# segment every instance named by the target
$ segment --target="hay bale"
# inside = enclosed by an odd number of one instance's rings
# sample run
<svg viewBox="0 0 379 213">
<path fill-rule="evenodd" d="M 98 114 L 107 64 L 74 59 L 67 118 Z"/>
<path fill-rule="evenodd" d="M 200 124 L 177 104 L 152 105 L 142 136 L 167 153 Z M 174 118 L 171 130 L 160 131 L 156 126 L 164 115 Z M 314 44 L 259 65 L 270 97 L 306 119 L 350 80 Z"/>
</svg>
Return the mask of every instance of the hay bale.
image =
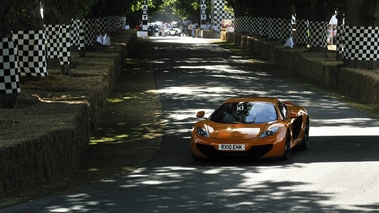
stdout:
<svg viewBox="0 0 379 213">
<path fill-rule="evenodd" d="M 18 98 L 14 108 L 0 110 L 0 162 L 0 199 L 25 193 L 46 186 L 63 179 L 73 173 L 78 166 L 81 153 L 87 147 L 92 129 L 96 126 L 100 111 L 103 106 L 115 80 L 122 68 L 123 60 L 129 52 L 128 47 L 133 47 L 136 38 L 135 31 L 119 31 L 113 36 L 112 48 L 97 51 L 87 52 L 85 57 L 80 57 L 78 52 L 73 52 L 71 59 L 75 66 L 68 76 L 60 74 L 59 69 L 49 69 L 50 76 L 22 82 L 22 93 Z"/>
</svg>

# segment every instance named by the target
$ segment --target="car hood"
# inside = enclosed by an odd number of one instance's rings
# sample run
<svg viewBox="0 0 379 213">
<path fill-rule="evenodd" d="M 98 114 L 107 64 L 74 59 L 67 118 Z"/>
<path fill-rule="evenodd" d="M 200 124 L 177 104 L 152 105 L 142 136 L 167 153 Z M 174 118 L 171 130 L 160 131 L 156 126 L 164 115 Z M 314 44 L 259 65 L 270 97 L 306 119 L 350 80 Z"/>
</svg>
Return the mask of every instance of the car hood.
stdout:
<svg viewBox="0 0 379 213">
<path fill-rule="evenodd" d="M 210 124 L 212 125 L 208 125 L 208 129 L 209 135 L 211 138 L 218 139 L 253 139 L 258 137 L 261 133 L 262 132 L 266 130 L 268 126 L 268 124 Z"/>
</svg>

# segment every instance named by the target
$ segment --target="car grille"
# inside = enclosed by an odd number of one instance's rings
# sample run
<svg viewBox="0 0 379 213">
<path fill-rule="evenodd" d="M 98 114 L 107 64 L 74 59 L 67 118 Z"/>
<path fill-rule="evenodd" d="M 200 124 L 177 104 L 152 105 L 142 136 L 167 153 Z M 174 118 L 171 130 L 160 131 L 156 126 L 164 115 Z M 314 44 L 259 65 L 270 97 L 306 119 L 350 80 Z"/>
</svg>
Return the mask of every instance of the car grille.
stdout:
<svg viewBox="0 0 379 213">
<path fill-rule="evenodd" d="M 244 156 L 254 158 L 259 158 L 263 156 L 269 152 L 272 149 L 273 145 L 271 144 L 255 146 L 253 146 L 250 150 L 246 151 L 220 151 L 216 150 L 213 146 L 201 144 L 196 144 L 197 147 L 200 152 L 204 155 L 211 158 L 226 156 Z"/>
</svg>

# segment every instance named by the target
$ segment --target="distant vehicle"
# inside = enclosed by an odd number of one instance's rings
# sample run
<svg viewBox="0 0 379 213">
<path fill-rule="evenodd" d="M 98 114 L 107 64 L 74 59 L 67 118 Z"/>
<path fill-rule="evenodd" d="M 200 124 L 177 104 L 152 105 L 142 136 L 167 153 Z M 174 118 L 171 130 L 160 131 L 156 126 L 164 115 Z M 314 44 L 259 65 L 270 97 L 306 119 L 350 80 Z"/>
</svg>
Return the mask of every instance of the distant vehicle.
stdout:
<svg viewBox="0 0 379 213">
<path fill-rule="evenodd" d="M 245 98 L 232 98 L 227 100 L 208 117 L 195 123 L 192 129 L 191 136 L 191 152 L 194 160 L 219 158 L 228 156 L 239 157 L 247 157 L 256 159 L 267 158 L 278 158 L 284 160 L 289 159 L 291 151 L 294 147 L 298 147 L 304 150 L 308 148 L 309 130 L 309 118 L 308 113 L 304 107 L 297 106 L 290 102 L 282 102 L 275 98 L 261 98 L 253 97 Z M 196 116 L 200 118 L 204 117 L 205 111 L 199 111 Z"/>
<path fill-rule="evenodd" d="M 169 29 L 166 31 L 166 35 L 175 36 L 181 36 L 182 34 L 182 30 L 178 28 L 174 28 L 176 27 Z"/>
<path fill-rule="evenodd" d="M 169 26 L 167 30 L 166 31 L 166 35 L 173 36 L 181 36 L 183 33 L 179 26 L 177 22 L 172 22 Z"/>
</svg>

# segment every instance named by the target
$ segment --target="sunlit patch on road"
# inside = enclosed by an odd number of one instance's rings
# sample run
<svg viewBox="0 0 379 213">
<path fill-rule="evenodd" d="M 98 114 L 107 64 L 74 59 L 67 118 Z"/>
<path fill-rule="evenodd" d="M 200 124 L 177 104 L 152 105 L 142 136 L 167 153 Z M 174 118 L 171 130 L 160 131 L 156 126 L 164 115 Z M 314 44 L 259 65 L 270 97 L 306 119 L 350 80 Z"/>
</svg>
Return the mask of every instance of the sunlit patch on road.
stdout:
<svg viewBox="0 0 379 213">
<path fill-rule="evenodd" d="M 339 119 L 314 119 L 310 122 L 315 124 L 310 128 L 310 136 L 379 136 L 379 123 L 376 119 L 366 118 L 343 118 Z"/>
<path fill-rule="evenodd" d="M 175 36 L 168 36 L 164 37 L 150 37 L 151 40 L 154 40 L 154 42 L 174 43 L 176 43 L 186 44 L 187 43 L 194 44 L 198 43 L 199 44 L 210 43 L 215 42 L 219 42 L 222 40 L 218 39 L 208 39 L 196 38 L 185 36 L 181 37 Z"/>
</svg>

